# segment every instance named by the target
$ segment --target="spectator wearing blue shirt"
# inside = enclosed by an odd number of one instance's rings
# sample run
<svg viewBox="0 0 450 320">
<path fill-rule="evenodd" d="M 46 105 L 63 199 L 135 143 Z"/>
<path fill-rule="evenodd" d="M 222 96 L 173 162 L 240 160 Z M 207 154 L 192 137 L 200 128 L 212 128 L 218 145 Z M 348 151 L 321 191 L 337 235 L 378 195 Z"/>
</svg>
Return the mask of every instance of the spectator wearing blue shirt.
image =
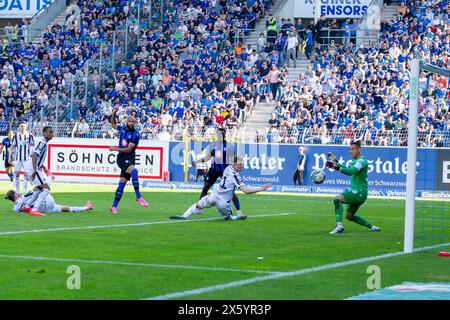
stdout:
<svg viewBox="0 0 450 320">
<path fill-rule="evenodd" d="M 306 41 L 305 54 L 307 59 L 310 60 L 311 58 L 311 53 L 314 43 L 313 39 L 313 35 L 312 30 L 308 29 L 307 28 L 306 35 Z"/>
<path fill-rule="evenodd" d="M 344 29 L 343 34 L 342 32 L 343 37 L 343 41 L 344 45 L 348 45 L 350 42 L 350 30 L 352 27 L 351 21 L 350 19 L 346 19 L 345 22 L 342 23 L 341 28 Z"/>
<path fill-rule="evenodd" d="M 121 64 L 119 68 L 118 66 L 117 72 L 122 75 L 126 74 L 128 71 L 130 67 L 126 65 L 126 62 L 124 61 L 123 60 Z"/>
</svg>

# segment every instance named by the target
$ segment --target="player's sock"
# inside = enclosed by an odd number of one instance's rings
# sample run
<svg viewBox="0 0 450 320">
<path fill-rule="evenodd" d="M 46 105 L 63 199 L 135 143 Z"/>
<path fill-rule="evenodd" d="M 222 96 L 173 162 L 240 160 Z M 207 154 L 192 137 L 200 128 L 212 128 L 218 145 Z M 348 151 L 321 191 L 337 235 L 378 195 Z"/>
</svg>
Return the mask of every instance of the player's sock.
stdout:
<svg viewBox="0 0 450 320">
<path fill-rule="evenodd" d="M 234 216 L 230 215 L 224 217 L 224 220 L 244 220 L 248 217 L 246 216 L 241 214 L 241 215 Z"/>
<path fill-rule="evenodd" d="M 112 206 L 115 207 L 117 207 L 120 200 L 121 200 L 125 186 L 126 186 L 126 182 L 119 182 L 118 187 L 116 190 L 115 195 L 114 201 Z"/>
<path fill-rule="evenodd" d="M 23 185 L 23 194 L 26 194 L 27 192 L 28 184 L 28 180 L 25 176 L 24 178 Z"/>
<path fill-rule="evenodd" d="M 361 217 L 357 215 L 354 215 L 352 219 L 352 221 L 358 224 L 366 227 L 370 229 L 371 227 L 372 229 L 372 225 L 371 224 Z"/>
<path fill-rule="evenodd" d="M 188 209 L 182 216 L 186 218 L 187 218 L 192 215 L 192 214 L 197 213 L 200 211 L 200 208 L 199 208 L 197 203 L 195 204 Z"/>
<path fill-rule="evenodd" d="M 20 194 L 20 177 L 21 176 L 15 178 L 15 186 L 16 190 L 15 191 Z"/>
<path fill-rule="evenodd" d="M 44 200 L 45 202 L 45 200 L 49 194 L 50 190 L 46 189 L 42 189 L 36 201 L 33 206 L 33 210 L 39 210 L 39 208 L 41 205 Z"/>
<path fill-rule="evenodd" d="M 335 208 L 336 222 L 338 223 L 342 223 L 343 210 L 343 206 L 341 200 L 337 199 L 335 199 L 334 202 Z"/>
<path fill-rule="evenodd" d="M 86 211 L 89 209 L 85 207 L 87 206 L 83 207 L 70 207 L 69 210 L 71 212 L 79 212 Z"/>
<path fill-rule="evenodd" d="M 201 192 L 199 200 L 200 199 L 201 199 L 206 196 L 207 196 L 208 192 L 211 187 L 209 184 L 205 184 L 203 188 L 202 187 L 202 192 Z"/>
<path fill-rule="evenodd" d="M 14 174 L 10 172 L 6 174 L 9 176 L 7 177 L 9 177 L 11 182 L 15 181 L 14 180 Z"/>
<path fill-rule="evenodd" d="M 135 167 L 131 172 L 132 182 L 135 191 L 136 197 L 137 198 L 141 198 L 142 196 L 139 190 L 139 186 L 138 171 Z"/>
<path fill-rule="evenodd" d="M 240 212 L 240 203 L 238 198 L 235 193 L 234 195 L 233 193 L 233 202 L 236 209 L 236 210 Z"/>
</svg>

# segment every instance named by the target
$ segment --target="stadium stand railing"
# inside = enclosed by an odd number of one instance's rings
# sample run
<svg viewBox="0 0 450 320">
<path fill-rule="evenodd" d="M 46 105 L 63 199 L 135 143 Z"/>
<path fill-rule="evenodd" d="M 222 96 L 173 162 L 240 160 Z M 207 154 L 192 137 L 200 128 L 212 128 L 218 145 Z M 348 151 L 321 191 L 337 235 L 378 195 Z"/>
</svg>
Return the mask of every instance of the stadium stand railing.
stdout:
<svg viewBox="0 0 450 320">
<path fill-rule="evenodd" d="M 358 44 L 364 43 L 369 44 L 374 43 L 378 45 L 380 41 L 379 30 L 371 30 L 360 27 L 360 28 L 351 29 L 354 35 L 345 35 L 346 32 L 351 32 L 347 29 L 322 28 L 316 39 L 317 43 L 323 45 L 327 45 L 331 43 L 340 44 L 347 44 L 352 41 Z M 259 34 L 264 33 L 264 39 L 268 42 L 275 42 L 277 36 L 273 36 L 267 35 L 267 29 L 253 29 L 241 28 L 239 29 L 232 29 L 234 35 L 231 39 L 231 44 L 246 43 L 252 42 L 251 40 L 257 40 L 260 38 Z M 293 32 L 297 35 L 297 31 L 294 29 L 283 29 L 281 28 L 276 31 L 286 33 Z M 359 36 L 364 32 L 364 37 Z M 306 47 L 306 43 L 302 45 Z M 303 39 L 301 40 L 305 41 L 307 40 Z"/>
<path fill-rule="evenodd" d="M 269 128 L 259 129 L 243 126 L 239 127 L 235 126 L 227 128 L 227 140 L 243 143 L 277 143 L 311 145 L 327 144 L 332 145 L 349 145 L 351 141 L 360 141 L 363 146 L 407 146 L 408 132 L 406 125 L 398 126 L 391 130 L 366 128 L 350 125 L 335 126 L 331 128 L 314 126 L 306 127 L 290 127 L 283 125 L 279 128 Z M 138 122 L 135 127 L 140 131 L 142 139 L 158 141 L 182 141 L 186 140 L 210 142 L 214 140 L 217 126 L 212 126 L 193 124 L 189 125 L 181 124 L 158 126 L 143 124 Z M 78 122 L 72 121 L 68 123 L 34 122 L 28 124 L 30 132 L 37 136 L 42 136 L 42 129 L 48 125 L 52 126 L 56 137 L 79 138 L 117 138 L 117 131 L 113 129 L 108 121 L 101 123 L 88 123 L 83 120 Z M 450 124 L 444 130 L 420 129 L 418 135 L 418 147 L 439 147 L 446 148 L 450 147 Z"/>
<path fill-rule="evenodd" d="M 17 26 L 12 26 L 10 27 L 4 27 L 0 28 L 0 43 L 2 44 L 18 42 L 22 40 L 26 43 L 28 43 L 35 37 L 42 37 L 42 33 L 43 33 L 41 29 L 25 28 L 20 28 Z"/>
</svg>

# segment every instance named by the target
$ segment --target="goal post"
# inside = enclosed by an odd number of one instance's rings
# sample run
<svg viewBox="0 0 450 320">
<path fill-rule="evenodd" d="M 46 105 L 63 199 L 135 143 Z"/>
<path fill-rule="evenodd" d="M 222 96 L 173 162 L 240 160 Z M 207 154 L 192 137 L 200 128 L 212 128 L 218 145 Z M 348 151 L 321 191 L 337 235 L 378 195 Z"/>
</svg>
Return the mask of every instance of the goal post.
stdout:
<svg viewBox="0 0 450 320">
<path fill-rule="evenodd" d="M 419 82 L 420 68 L 418 59 L 413 59 L 411 63 L 410 82 L 409 105 L 408 143 L 407 160 L 406 200 L 405 205 L 405 220 L 404 243 L 404 253 L 412 253 L 414 246 L 414 232 L 415 210 L 416 182 L 417 143 L 418 114 L 419 96 Z"/>
<path fill-rule="evenodd" d="M 417 174 L 416 165 L 418 157 L 418 124 L 420 93 L 420 86 L 419 86 L 421 70 L 440 75 L 445 77 L 450 78 L 450 70 L 441 68 L 417 59 L 412 59 L 410 67 L 410 80 L 408 130 L 407 165 L 406 188 L 404 238 L 404 253 L 414 253 L 414 248 L 415 230 L 416 212 L 418 209 L 416 201 L 417 193 L 417 179 L 428 179 Z M 444 233 L 447 238 L 447 231 L 444 226 L 450 218 L 450 202 L 444 198 L 433 200 L 428 203 L 422 202 L 419 207 L 423 211 L 422 218 L 422 230 L 428 228 L 432 228 L 431 232 L 433 236 L 435 231 L 440 234 L 440 238 L 441 244 L 444 244 Z M 431 211 L 431 227 L 427 225 L 426 214 Z M 438 191 L 450 195 L 450 193 L 443 189 L 427 190 L 428 191 Z M 449 157 L 450 153 L 450 149 L 440 149 L 445 151 L 445 158 Z M 438 222 L 435 216 L 436 212 L 441 212 Z M 424 161 L 434 161 L 433 164 L 436 164 L 436 160 L 432 160 L 426 157 Z M 436 170 L 430 175 L 436 177 L 438 174 Z M 437 205 L 442 210 L 438 210 Z"/>
</svg>

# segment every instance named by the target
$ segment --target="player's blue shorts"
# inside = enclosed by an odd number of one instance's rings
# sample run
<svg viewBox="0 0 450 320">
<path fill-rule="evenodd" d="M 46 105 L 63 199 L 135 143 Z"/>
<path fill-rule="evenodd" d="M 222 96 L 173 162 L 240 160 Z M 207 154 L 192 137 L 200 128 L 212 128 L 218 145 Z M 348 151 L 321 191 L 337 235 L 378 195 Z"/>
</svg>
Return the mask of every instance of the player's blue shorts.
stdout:
<svg viewBox="0 0 450 320">
<path fill-rule="evenodd" d="M 128 181 L 131 177 L 132 176 L 125 171 L 132 165 L 135 165 L 135 159 L 126 157 L 117 156 L 117 164 L 121 170 L 120 177 L 126 178 Z"/>
</svg>

